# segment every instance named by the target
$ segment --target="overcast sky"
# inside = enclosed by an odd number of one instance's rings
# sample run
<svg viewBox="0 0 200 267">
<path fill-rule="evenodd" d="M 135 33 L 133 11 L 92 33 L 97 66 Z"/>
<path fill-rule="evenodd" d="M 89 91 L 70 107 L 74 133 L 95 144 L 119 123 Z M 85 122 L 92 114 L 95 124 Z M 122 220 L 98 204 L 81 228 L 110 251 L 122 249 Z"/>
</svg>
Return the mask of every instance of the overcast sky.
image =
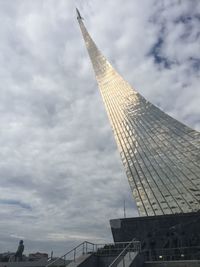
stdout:
<svg viewBox="0 0 200 267">
<path fill-rule="evenodd" d="M 160 0 L 105 0 L 0 0 L 0 146 L 0 251 L 15 251 L 20 238 L 25 240 L 25 253 L 40 251 L 50 252 L 52 249 L 58 256 L 85 240 L 100 243 L 112 241 L 108 219 L 123 217 L 123 201 L 126 200 L 126 212 L 128 217 L 138 216 L 135 206 L 98 89 L 76 18 L 75 5 L 79 8 L 83 17 L 86 27 L 102 52 L 126 80 L 144 96 L 170 115 L 195 129 L 200 130 L 200 91 L 199 87 L 200 69 L 200 0 Z"/>
</svg>

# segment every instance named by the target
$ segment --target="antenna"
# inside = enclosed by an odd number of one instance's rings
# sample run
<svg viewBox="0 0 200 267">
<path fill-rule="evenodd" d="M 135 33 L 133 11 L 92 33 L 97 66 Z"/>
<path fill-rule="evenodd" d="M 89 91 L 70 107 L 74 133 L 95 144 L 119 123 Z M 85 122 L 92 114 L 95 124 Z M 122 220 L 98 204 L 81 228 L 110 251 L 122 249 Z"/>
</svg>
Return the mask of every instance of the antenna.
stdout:
<svg viewBox="0 0 200 267">
<path fill-rule="evenodd" d="M 126 211 L 125 198 L 124 201 L 124 218 L 126 218 Z"/>
</svg>

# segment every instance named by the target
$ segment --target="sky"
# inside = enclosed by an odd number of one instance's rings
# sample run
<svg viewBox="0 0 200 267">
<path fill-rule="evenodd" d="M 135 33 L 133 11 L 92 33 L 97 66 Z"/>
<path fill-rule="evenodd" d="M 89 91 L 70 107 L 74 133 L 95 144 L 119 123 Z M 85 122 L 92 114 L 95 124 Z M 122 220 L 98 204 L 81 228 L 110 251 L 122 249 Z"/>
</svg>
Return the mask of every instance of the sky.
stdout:
<svg viewBox="0 0 200 267">
<path fill-rule="evenodd" d="M 115 218 L 120 218 L 124 216 L 123 204 L 125 199 L 127 217 L 133 217 L 138 215 L 117 149 L 111 129 L 100 95 L 76 18 L 75 7 L 79 8 L 89 32 L 102 52 L 123 77 L 142 95 L 170 115 L 196 130 L 200 131 L 200 91 L 199 87 L 200 69 L 200 1 L 196 0 L 125 0 L 109 0 L 105 1 L 91 0 L 0 0 L 0 128 L 0 252 L 16 250 L 19 240 L 23 239 L 25 243 L 25 254 L 38 251 L 50 253 L 53 249 L 55 255 L 61 255 L 85 240 L 97 243 L 113 242 L 108 220 Z"/>
</svg>

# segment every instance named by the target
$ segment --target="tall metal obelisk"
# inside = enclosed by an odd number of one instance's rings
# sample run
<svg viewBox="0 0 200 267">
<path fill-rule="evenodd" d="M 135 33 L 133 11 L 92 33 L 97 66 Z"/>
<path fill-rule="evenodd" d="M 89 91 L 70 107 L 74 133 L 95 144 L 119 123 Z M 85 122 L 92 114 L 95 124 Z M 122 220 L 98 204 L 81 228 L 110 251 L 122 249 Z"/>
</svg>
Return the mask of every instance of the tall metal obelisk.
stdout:
<svg viewBox="0 0 200 267">
<path fill-rule="evenodd" d="M 79 11 L 77 10 L 77 17 L 86 46 L 92 63 L 98 84 L 114 134 L 131 189 L 139 211 L 140 216 L 185 213 L 200 210 L 200 133 L 188 127 L 169 116 L 149 102 L 138 93 L 119 75 L 99 50 L 86 29 Z"/>
</svg>

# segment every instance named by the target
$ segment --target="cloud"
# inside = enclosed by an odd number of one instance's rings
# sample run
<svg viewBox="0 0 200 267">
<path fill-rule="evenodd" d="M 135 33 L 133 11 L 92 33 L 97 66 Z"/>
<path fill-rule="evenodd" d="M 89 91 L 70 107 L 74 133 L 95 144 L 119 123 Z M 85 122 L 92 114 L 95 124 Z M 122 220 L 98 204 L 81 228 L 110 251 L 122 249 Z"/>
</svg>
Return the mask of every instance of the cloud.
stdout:
<svg viewBox="0 0 200 267">
<path fill-rule="evenodd" d="M 26 204 L 26 203 L 21 202 L 16 200 L 10 199 L 0 199 L 0 205 L 8 205 L 19 206 L 21 208 L 31 210 L 31 206 Z"/>
<path fill-rule="evenodd" d="M 138 216 L 119 156 L 89 60 L 76 19 L 74 1 L 54 0 L 29 1 L 21 0 L 0 1 L 0 14 L 1 18 L 0 35 L 1 39 L 0 48 L 0 75 L 1 79 L 0 92 L 0 146 L 0 192 L 1 198 L 0 251 L 15 251 L 20 238 L 25 239 L 25 253 L 38 250 L 49 252 L 53 249 L 59 256 L 74 245 L 87 239 L 93 242 L 108 242 L 112 240 L 108 219 L 123 217 L 123 203 L 125 198 L 128 217 Z M 198 1 L 187 2 L 173 1 L 109 1 L 104 5 L 98 1 L 75 1 L 80 9 L 88 29 L 98 46 L 120 73 L 145 97 L 179 120 L 199 130 L 200 126 L 199 115 L 199 22 L 198 12 L 200 6 Z"/>
</svg>

